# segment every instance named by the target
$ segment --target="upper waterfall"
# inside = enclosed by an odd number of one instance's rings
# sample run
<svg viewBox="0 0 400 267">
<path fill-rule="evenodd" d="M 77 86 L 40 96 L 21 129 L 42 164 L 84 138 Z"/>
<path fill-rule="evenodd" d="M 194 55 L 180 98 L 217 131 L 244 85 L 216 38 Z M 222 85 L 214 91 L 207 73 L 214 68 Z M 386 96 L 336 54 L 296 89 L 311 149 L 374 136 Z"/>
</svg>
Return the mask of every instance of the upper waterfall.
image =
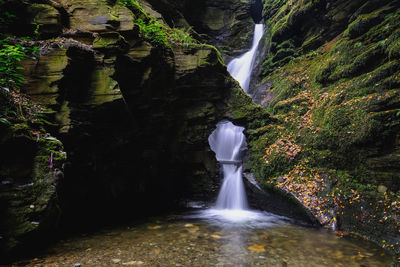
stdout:
<svg viewBox="0 0 400 267">
<path fill-rule="evenodd" d="M 242 88 L 246 93 L 248 92 L 250 83 L 250 79 L 253 67 L 258 46 L 262 37 L 264 33 L 264 24 L 255 24 L 254 35 L 252 46 L 250 50 L 239 57 L 234 59 L 229 63 L 227 67 L 228 71 L 234 79 L 238 81 Z"/>
</svg>

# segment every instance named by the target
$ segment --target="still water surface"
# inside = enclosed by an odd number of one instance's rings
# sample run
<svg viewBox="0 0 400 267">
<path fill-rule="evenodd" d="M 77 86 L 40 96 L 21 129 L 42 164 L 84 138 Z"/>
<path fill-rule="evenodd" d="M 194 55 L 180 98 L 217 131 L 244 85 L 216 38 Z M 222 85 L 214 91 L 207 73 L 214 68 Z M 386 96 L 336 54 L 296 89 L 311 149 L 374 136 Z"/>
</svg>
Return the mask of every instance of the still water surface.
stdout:
<svg viewBox="0 0 400 267">
<path fill-rule="evenodd" d="M 71 238 L 60 242 L 48 250 L 45 255 L 32 260 L 18 263 L 13 266 L 74 266 L 77 262 L 83 266 L 233 266 L 347 266 L 390 266 L 391 258 L 380 248 L 370 243 L 358 239 L 340 237 L 329 231 L 300 226 L 291 222 L 287 219 L 263 212 L 251 212 L 240 217 L 230 211 L 210 210 L 204 210 L 199 212 L 176 216 L 150 219 L 144 222 L 114 229 L 106 229 L 93 234 Z"/>
</svg>

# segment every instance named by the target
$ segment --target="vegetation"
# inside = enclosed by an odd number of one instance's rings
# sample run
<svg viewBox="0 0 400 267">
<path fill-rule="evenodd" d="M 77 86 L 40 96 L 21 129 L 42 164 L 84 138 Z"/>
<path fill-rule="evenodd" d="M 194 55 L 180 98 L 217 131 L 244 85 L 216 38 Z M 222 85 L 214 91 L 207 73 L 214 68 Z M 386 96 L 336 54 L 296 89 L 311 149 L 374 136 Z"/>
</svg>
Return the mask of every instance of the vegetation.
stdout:
<svg viewBox="0 0 400 267">
<path fill-rule="evenodd" d="M 157 47 L 162 47 L 166 48 L 172 45 L 177 45 L 188 46 L 196 43 L 189 33 L 191 29 L 185 30 L 187 29 L 171 28 L 165 24 L 161 23 L 147 14 L 141 6 L 136 0 L 120 0 L 121 4 L 131 9 L 138 18 L 136 22 L 142 37 Z"/>
<path fill-rule="evenodd" d="M 154 19 L 149 19 L 147 23 L 146 23 L 141 19 L 140 18 L 136 20 L 136 22 L 142 35 L 142 37 L 149 41 L 156 46 L 160 47 L 164 47 L 168 45 L 167 35 L 164 29 L 166 27 L 165 26 L 159 23 Z"/>
<path fill-rule="evenodd" d="M 121 4 L 126 7 L 130 9 L 135 13 L 133 14 L 141 13 L 145 13 L 145 12 L 141 6 L 138 2 L 137 0 L 119 0 L 120 4 Z"/>
<path fill-rule="evenodd" d="M 6 35 L 0 33 L 0 123 L 11 125 L 14 122 L 29 121 L 33 122 L 38 120 L 40 115 L 38 113 L 42 110 L 38 105 L 34 105 L 20 90 L 24 82 L 24 78 L 20 72 L 24 68 L 20 66 L 20 62 L 25 59 L 32 58 L 36 58 L 38 54 L 38 47 L 23 45 L 20 39 L 12 38 Z M 0 17 L 0 21 L 6 24 L 16 17 L 8 12 L 4 12 Z"/>
<path fill-rule="evenodd" d="M 395 240 L 386 240 L 399 231 L 400 197 L 398 183 L 399 175 L 396 169 L 396 153 L 399 127 L 400 79 L 399 43 L 400 37 L 400 14 L 398 10 L 384 5 L 370 13 L 360 14 L 337 37 L 322 45 L 318 36 L 311 32 L 295 30 L 303 15 L 314 11 L 308 7 L 319 1 L 270 1 L 265 3 L 269 8 L 266 12 L 271 30 L 271 52 L 263 65 L 264 80 L 272 82 L 273 99 L 268 108 L 277 123 L 251 130 L 250 141 L 252 152 L 252 169 L 258 181 L 266 188 L 278 188 L 292 194 L 324 224 L 333 225 L 339 218 L 345 230 L 363 233 L 396 253 L 400 252 L 399 243 Z"/>
<path fill-rule="evenodd" d="M 0 42 L 0 87 L 4 90 L 8 91 L 12 88 L 20 88 L 23 82 L 23 76 L 18 72 L 24 68 L 18 65 L 21 60 L 36 54 L 38 47 L 24 47 L 19 44 L 13 44 L 6 40 L 8 39 L 1 39 Z"/>
<path fill-rule="evenodd" d="M 136 22 L 140 30 L 142 37 L 154 45 L 158 47 L 167 47 L 172 44 L 177 45 L 188 46 L 195 43 L 189 33 L 183 29 L 175 28 L 169 28 L 167 25 L 159 23 L 156 19 L 152 18 L 147 19 L 147 22 L 146 22 L 139 18 Z"/>
</svg>

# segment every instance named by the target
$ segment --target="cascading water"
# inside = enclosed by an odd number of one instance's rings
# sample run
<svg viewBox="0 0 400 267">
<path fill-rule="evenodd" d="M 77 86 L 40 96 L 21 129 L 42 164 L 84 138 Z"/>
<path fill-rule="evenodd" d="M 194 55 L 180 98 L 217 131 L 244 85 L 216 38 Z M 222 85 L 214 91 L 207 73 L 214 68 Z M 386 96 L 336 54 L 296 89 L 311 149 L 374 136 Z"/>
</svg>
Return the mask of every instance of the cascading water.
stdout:
<svg viewBox="0 0 400 267">
<path fill-rule="evenodd" d="M 224 179 L 216 204 L 216 208 L 220 209 L 243 210 L 248 208 L 245 191 L 242 179 L 242 168 L 241 155 L 246 146 L 245 137 L 243 133 L 244 128 L 236 126 L 228 121 L 222 121 L 217 125 L 217 129 L 210 135 L 209 140 L 210 147 L 216 154 L 217 161 L 221 162 Z"/>
<path fill-rule="evenodd" d="M 222 166 L 222 170 L 224 179 L 214 208 L 207 211 L 209 217 L 219 216 L 230 221 L 240 221 L 250 219 L 254 220 L 259 217 L 259 213 L 248 210 L 247 198 L 242 178 L 242 153 L 247 146 L 244 133 L 243 135 L 244 128 L 235 125 L 228 121 L 223 121 L 217 124 L 217 129 L 209 136 L 209 143 L 212 150 L 216 153 L 216 157 Z M 238 81 L 246 93 L 249 88 L 251 74 L 253 67 L 258 46 L 264 31 L 264 26 L 258 23 L 255 27 L 253 43 L 250 50 L 238 58 L 231 61 L 228 66 L 228 70 L 234 78 Z"/>
<path fill-rule="evenodd" d="M 254 35 L 252 46 L 250 50 L 239 57 L 234 59 L 229 63 L 227 67 L 228 71 L 235 80 L 237 80 L 245 92 L 248 93 L 250 81 L 251 74 L 254 66 L 255 57 L 257 52 L 260 41 L 264 33 L 264 24 L 255 24 Z"/>
</svg>

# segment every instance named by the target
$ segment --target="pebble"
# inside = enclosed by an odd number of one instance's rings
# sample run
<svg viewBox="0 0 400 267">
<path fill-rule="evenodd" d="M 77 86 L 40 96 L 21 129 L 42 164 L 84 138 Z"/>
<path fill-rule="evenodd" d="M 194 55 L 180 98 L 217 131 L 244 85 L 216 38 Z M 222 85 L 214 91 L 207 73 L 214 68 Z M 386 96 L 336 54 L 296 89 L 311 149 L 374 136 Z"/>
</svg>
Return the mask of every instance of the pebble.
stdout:
<svg viewBox="0 0 400 267">
<path fill-rule="evenodd" d="M 383 185 L 379 185 L 378 188 L 378 192 L 381 193 L 385 193 L 387 191 L 387 187 Z"/>
<path fill-rule="evenodd" d="M 221 239 L 222 237 L 216 234 L 212 234 L 211 237 L 215 239 Z"/>
<path fill-rule="evenodd" d="M 389 259 L 376 257 L 374 252 L 363 247 L 344 242 L 333 234 L 317 232 L 293 226 L 284 226 L 272 229 L 221 229 L 217 227 L 190 221 L 182 223 L 178 222 L 169 227 L 161 223 L 155 223 L 135 226 L 135 233 L 130 230 L 119 230 L 102 232 L 93 236 L 88 235 L 73 239 L 65 240 L 58 248 L 43 259 L 43 266 L 51 266 L 57 262 L 65 262 L 66 265 L 78 267 L 85 266 L 107 267 L 112 266 L 140 267 L 145 266 L 210 266 L 210 261 L 215 266 L 304 266 L 308 265 L 313 266 L 333 266 L 338 260 L 345 266 L 355 266 L 361 259 L 367 266 L 386 266 Z M 315 240 L 320 240 L 327 237 L 329 240 L 321 242 L 319 249 L 314 246 Z M 192 233 L 180 238 L 180 233 L 189 231 L 196 228 L 196 234 Z M 150 230 L 147 226 L 161 226 L 161 231 Z M 30 266 L 38 266 L 35 261 Z M 198 239 L 199 235 L 207 238 Z M 82 262 L 78 264 L 78 260 Z"/>
<path fill-rule="evenodd" d="M 286 180 L 282 177 L 278 177 L 277 180 L 278 183 L 282 183 Z"/>
<path fill-rule="evenodd" d="M 122 265 L 142 265 L 145 263 L 141 261 L 130 261 L 128 262 L 122 263 Z"/>
</svg>

